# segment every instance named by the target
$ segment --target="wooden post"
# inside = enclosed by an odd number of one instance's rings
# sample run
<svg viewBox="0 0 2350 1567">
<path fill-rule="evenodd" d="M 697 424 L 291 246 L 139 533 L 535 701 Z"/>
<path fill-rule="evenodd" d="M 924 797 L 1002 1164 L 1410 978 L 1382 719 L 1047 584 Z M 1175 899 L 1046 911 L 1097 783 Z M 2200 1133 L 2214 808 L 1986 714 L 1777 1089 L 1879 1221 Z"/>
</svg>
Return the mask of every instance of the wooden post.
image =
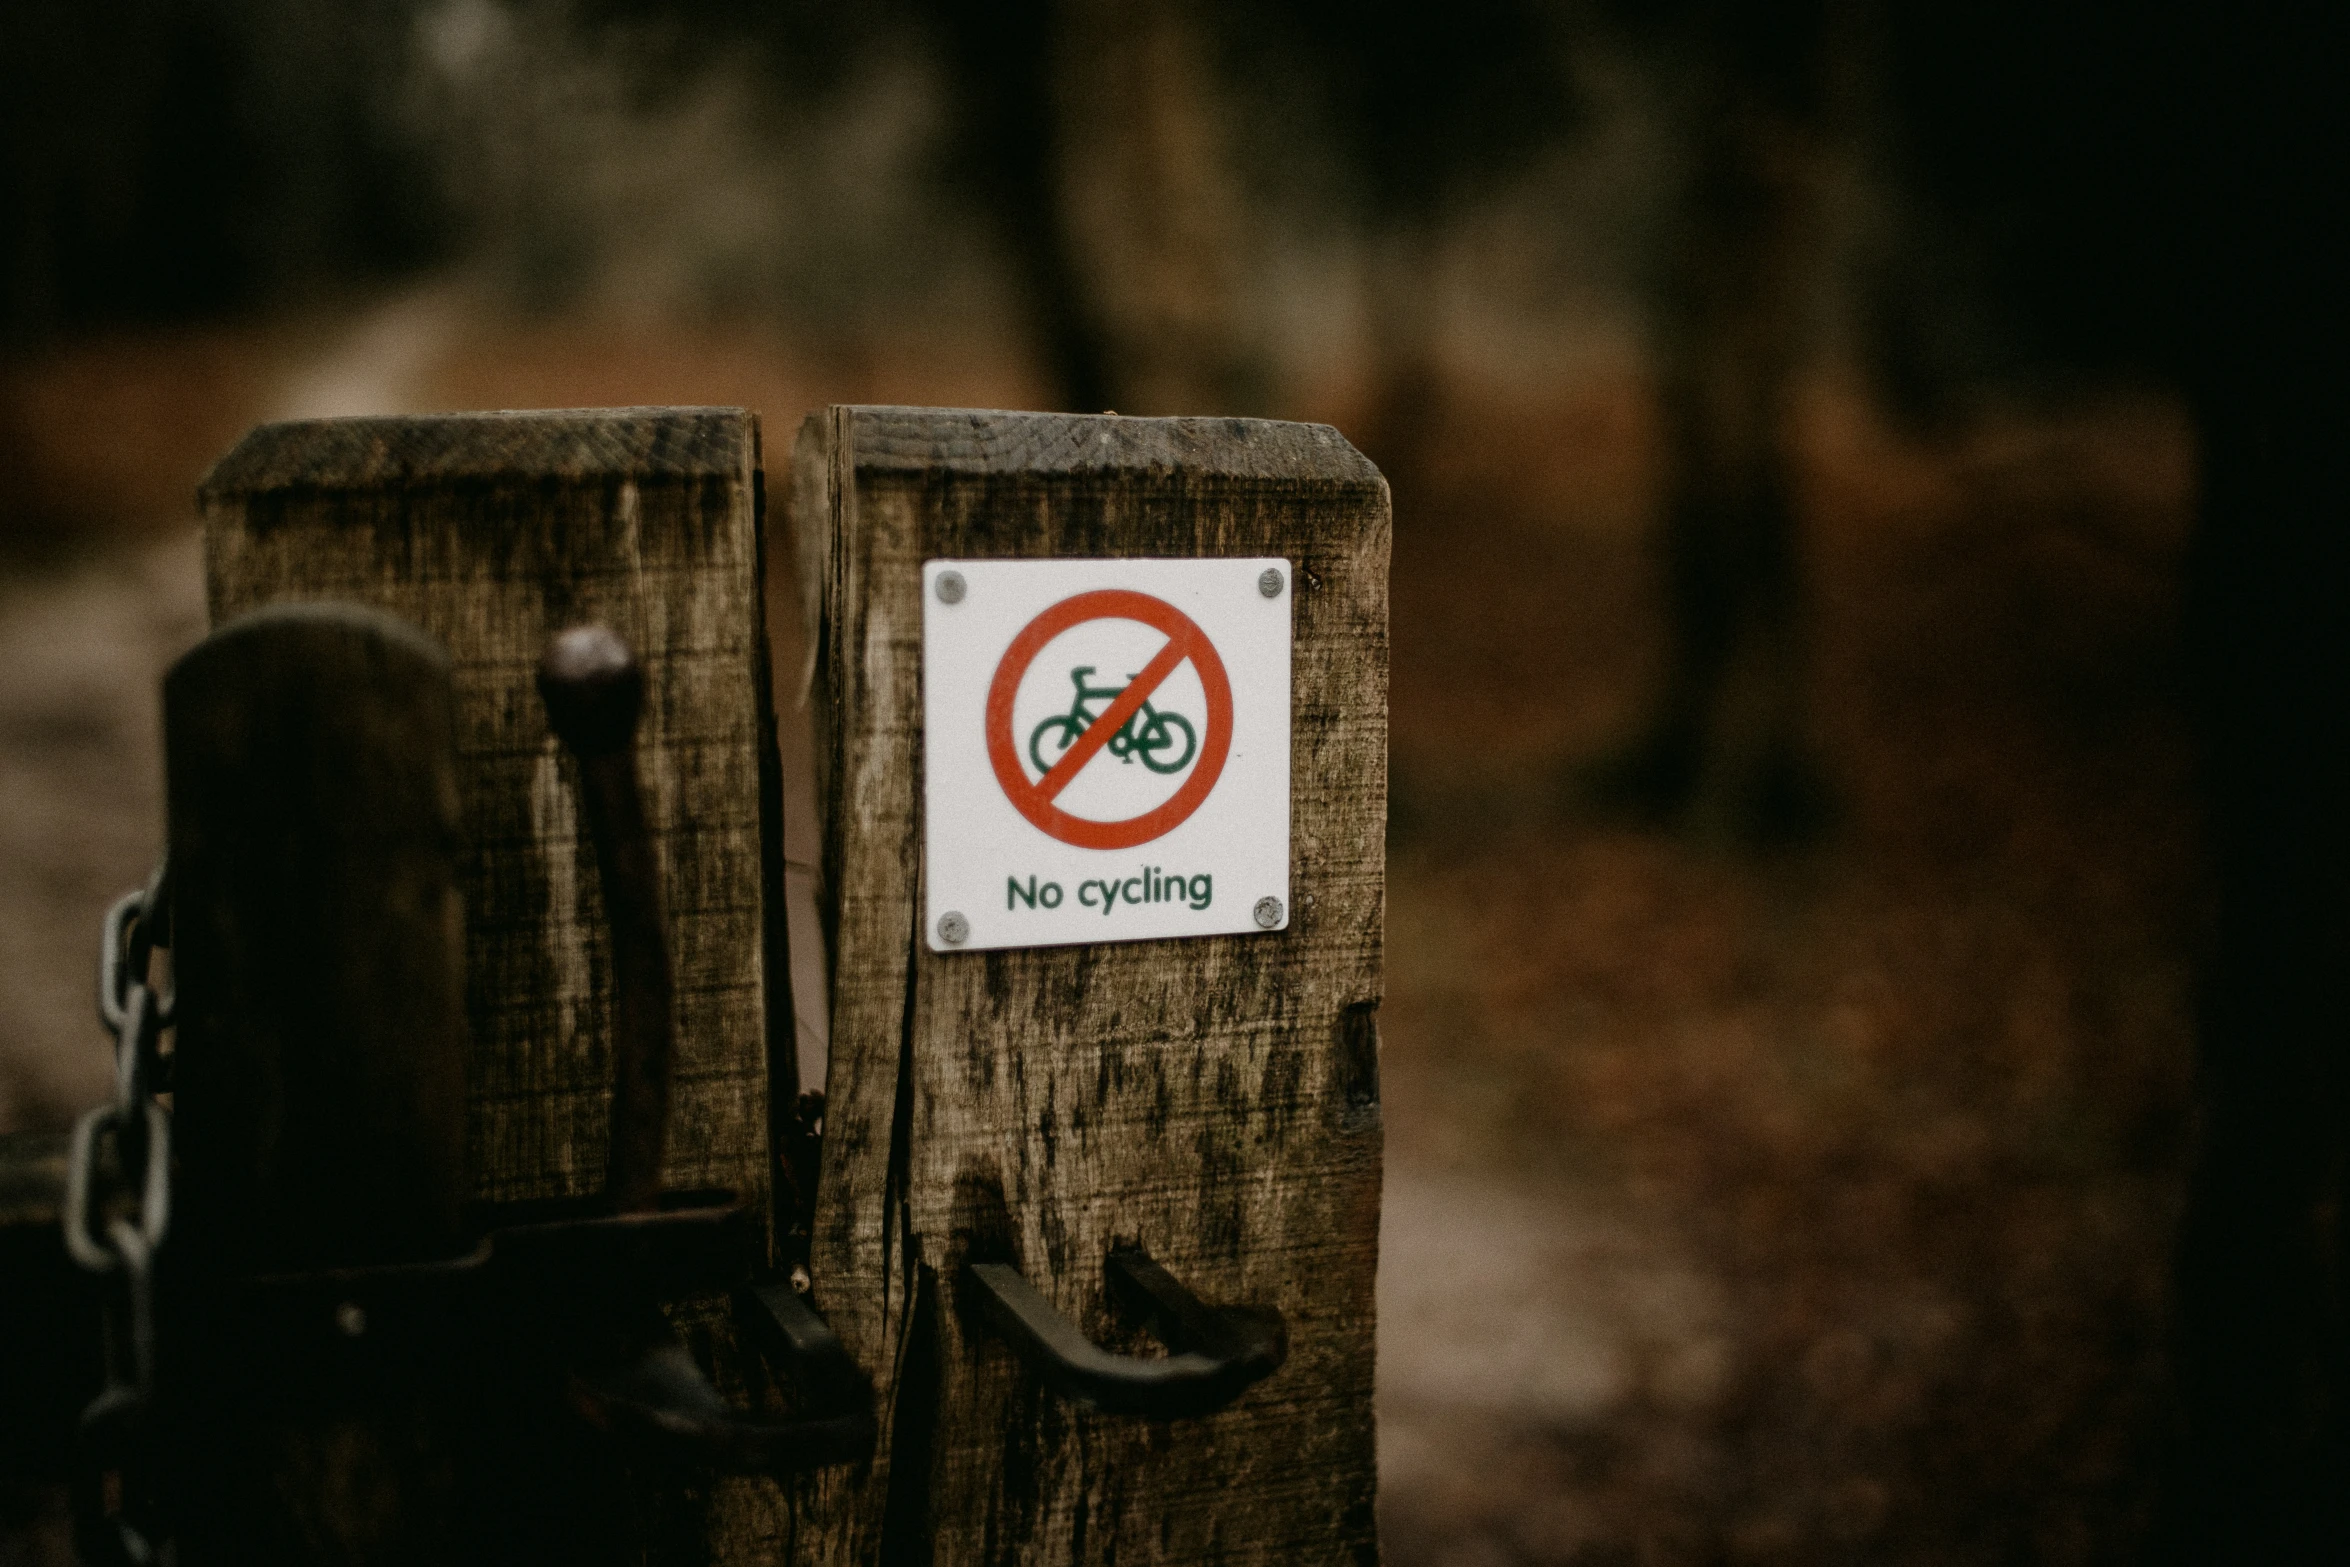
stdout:
<svg viewBox="0 0 2350 1567">
<path fill-rule="evenodd" d="M 466 1045 L 452 695 L 447 657 L 410 624 L 352 605 L 292 605 L 242 617 L 177 661 L 163 682 L 174 949 L 179 1000 L 173 1088 L 177 1179 L 163 1373 L 172 1523 L 182 1560 L 195 1564 L 336 1560 L 385 1566 L 451 1560 L 456 1497 L 443 1447 L 452 1421 L 444 1366 L 394 1356 L 395 1374 L 354 1378 L 302 1333 L 270 1337 L 211 1309 L 228 1282 L 245 1276 L 452 1259 L 469 1246 L 463 1232 Z"/>
<path fill-rule="evenodd" d="M 1380 1173 L 1375 1011 L 1381 995 L 1389 502 L 1380 474 L 1329 428 L 1269 422 L 834 408 L 809 418 L 794 455 L 796 547 L 816 601 L 816 746 L 831 1005 L 829 1092 L 811 1266 L 821 1307 L 880 1389 L 884 1442 L 869 1470 L 807 1479 L 796 1496 L 804 1554 L 822 1562 L 1374 1561 L 1373 1295 Z M 926 558 L 1285 556 L 1294 566 L 1291 925 L 1275 934 L 957 954 L 930 952 L 921 932 L 921 567 Z M 1288 1320 L 1289 1363 L 1217 1415 L 1167 1425 L 1086 1411 L 1048 1392 L 957 1307 L 959 1268 L 975 1246 L 1010 1247 L 1042 1295 L 1101 1343 L 1120 1342 L 1103 1295 L 1104 1258 L 1114 1242 L 1138 1243 L 1208 1299 L 1271 1304 Z"/>
<path fill-rule="evenodd" d="M 769 1104 L 788 1108 L 796 1086 L 781 934 L 779 805 L 764 622 L 758 421 L 741 409 L 642 409 L 302 422 L 256 429 L 202 483 L 209 600 L 215 622 L 275 601 L 346 600 L 378 606 L 420 626 L 452 655 L 457 765 L 466 842 L 459 881 L 467 925 L 467 1012 L 472 1035 L 467 1112 L 471 1196 L 489 1201 L 592 1194 L 604 1183 L 612 1080 L 610 952 L 592 845 L 579 820 L 576 766 L 549 732 L 532 676 L 550 637 L 571 625 L 602 623 L 637 650 L 645 680 L 637 756 L 665 894 L 675 978 L 675 1082 L 662 1176 L 669 1187 L 732 1186 L 766 1211 L 774 1182 Z M 753 1560 L 772 1553 L 781 1497 L 767 1480 L 719 1480 L 706 1507 L 666 1503 L 652 1559 Z M 689 1337 L 714 1356 L 720 1390 L 741 1396 L 742 1374 L 722 1301 L 680 1308 Z"/>
<path fill-rule="evenodd" d="M 175 1116 L 178 1131 L 177 1250 L 213 1273 L 251 1274 L 443 1258 L 463 1251 L 465 1033 L 461 912 L 454 883 L 457 810 L 448 665 L 440 650 L 399 620 L 345 607 L 297 606 L 248 617 L 183 657 L 165 679 L 164 702 L 179 990 Z"/>
</svg>

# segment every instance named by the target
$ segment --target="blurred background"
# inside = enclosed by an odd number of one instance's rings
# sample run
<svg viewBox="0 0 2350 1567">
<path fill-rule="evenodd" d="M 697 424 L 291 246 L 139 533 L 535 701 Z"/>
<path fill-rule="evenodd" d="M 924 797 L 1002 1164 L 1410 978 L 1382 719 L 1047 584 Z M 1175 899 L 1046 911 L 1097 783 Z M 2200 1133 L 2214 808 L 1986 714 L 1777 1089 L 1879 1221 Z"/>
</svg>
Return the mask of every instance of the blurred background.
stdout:
<svg viewBox="0 0 2350 1567">
<path fill-rule="evenodd" d="M 1253 415 L 1332 422 L 1389 475 L 1395 511 L 1381 1501 L 1388 1560 L 1417 1564 L 2118 1561 L 2195 1539 L 2215 1409 L 2251 1408 L 2240 1467 L 2341 1447 L 2339 1004 L 2319 974 L 2342 958 L 2338 765 L 2278 766 L 2340 736 L 2338 463 L 2339 171 L 2322 168 L 2340 60 L 2329 28 L 2211 7 L 1818 0 L 1473 0 L 1404 8 L 1304 0 L 16 0 L 0 10 L 0 1130 L 62 1128 L 110 1082 L 87 994 L 99 913 L 145 874 L 158 839 L 157 675 L 204 627 L 191 491 L 210 461 L 262 419 L 467 408 L 726 402 L 760 411 L 776 498 L 799 419 L 833 401 Z M 2290 1210 L 2271 1257 L 2176 1262 L 2215 1111 L 2197 1100 L 2196 1046 L 2242 1021 L 2209 999 L 2261 988 L 2272 1034 L 2317 1041 L 2220 1122 L 2293 1157 L 2251 1181 Z M 54 1537 L 53 1498 L 4 1493 L 0 1541 Z M 798 690 L 797 592 L 776 583 L 779 689 Z M 2232 1333 L 2270 1347 L 2249 1373 L 2195 1347 Z"/>
</svg>

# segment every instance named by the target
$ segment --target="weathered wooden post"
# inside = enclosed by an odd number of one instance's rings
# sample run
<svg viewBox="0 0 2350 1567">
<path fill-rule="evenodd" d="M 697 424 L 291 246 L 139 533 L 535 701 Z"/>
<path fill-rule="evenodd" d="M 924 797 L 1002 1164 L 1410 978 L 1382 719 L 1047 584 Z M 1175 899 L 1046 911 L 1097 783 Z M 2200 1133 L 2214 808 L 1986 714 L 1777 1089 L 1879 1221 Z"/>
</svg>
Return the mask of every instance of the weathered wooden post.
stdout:
<svg viewBox="0 0 2350 1567">
<path fill-rule="evenodd" d="M 819 1302 L 881 1391 L 884 1442 L 870 1468 L 804 1479 L 795 1498 L 801 1553 L 828 1562 L 1374 1561 L 1373 1297 L 1381 1163 L 1375 1016 L 1381 993 L 1389 497 L 1377 470 L 1325 426 L 839 407 L 809 418 L 794 455 L 794 528 L 814 607 L 816 729 L 832 1053 L 811 1265 Z M 1112 1289 L 1152 1308 L 1177 1355 L 1137 1364 L 1087 1349 L 1146 1350 Z"/>
<path fill-rule="evenodd" d="M 769 1113 L 790 1107 L 795 1090 L 781 945 L 779 804 L 764 629 L 758 423 L 741 410 L 647 410 L 322 421 L 260 428 L 223 459 L 202 486 L 210 607 L 216 624 L 266 604 L 313 600 L 357 601 L 411 621 L 448 651 L 454 692 L 455 769 L 464 841 L 456 882 L 466 921 L 465 1012 L 471 1038 L 464 1123 L 471 1198 L 485 1202 L 594 1197 L 606 1183 L 617 976 L 596 855 L 582 817 L 580 763 L 551 734 L 534 675 L 553 634 L 589 622 L 613 629 L 642 661 L 643 703 L 633 745 L 666 912 L 677 1052 L 658 1182 L 633 1173 L 613 1201 L 623 1215 L 648 1207 L 660 1188 L 729 1188 L 748 1197 L 767 1259 L 773 1222 L 795 1210 L 777 1201 Z M 783 1515 L 776 1483 L 763 1477 L 658 1486 L 645 1548 L 656 1559 L 765 1560 Z M 742 1397 L 746 1372 L 723 1295 L 671 1309 L 726 1391 Z"/>
<path fill-rule="evenodd" d="M 356 1300 L 337 1300 L 347 1324 L 303 1333 L 247 1317 L 231 1305 L 242 1279 L 386 1265 L 431 1273 L 464 1256 L 466 1035 L 451 688 L 446 657 L 409 624 L 353 605 L 290 605 L 243 617 L 180 658 L 163 682 L 178 1032 L 172 1072 L 176 1157 L 168 1288 L 155 1315 L 162 1342 L 165 1512 L 183 1562 L 296 1563 L 322 1555 L 373 1565 L 453 1559 L 458 1500 L 445 1457 L 449 1431 L 470 1424 L 451 1395 L 452 1356 L 416 1347 L 406 1321 L 369 1321 Z M 368 1375 L 350 1375 L 351 1349 L 373 1329 Z M 355 1484 L 374 1494 L 370 1507 L 343 1504 Z"/>
</svg>

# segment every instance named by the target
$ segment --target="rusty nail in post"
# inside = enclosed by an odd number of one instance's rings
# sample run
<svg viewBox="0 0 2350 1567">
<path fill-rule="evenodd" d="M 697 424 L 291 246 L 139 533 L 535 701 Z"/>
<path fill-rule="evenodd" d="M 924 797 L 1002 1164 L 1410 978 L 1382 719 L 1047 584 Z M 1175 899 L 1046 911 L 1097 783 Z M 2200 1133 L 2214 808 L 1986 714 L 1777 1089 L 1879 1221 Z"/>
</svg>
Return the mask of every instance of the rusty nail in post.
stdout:
<svg viewBox="0 0 2350 1567">
<path fill-rule="evenodd" d="M 1279 598 L 1284 586 L 1284 578 L 1280 569 L 1268 567 L 1262 572 L 1258 580 L 1258 588 L 1261 595 L 1268 599 Z"/>
<path fill-rule="evenodd" d="M 1258 900 L 1254 906 L 1253 912 L 1256 923 L 1262 928 L 1271 929 L 1279 925 L 1283 916 L 1283 905 L 1280 899 L 1268 896 Z"/>
<path fill-rule="evenodd" d="M 958 572 L 950 570 L 940 573 L 935 580 L 935 589 L 937 596 L 942 603 L 953 605 L 962 601 L 967 591 L 966 579 Z"/>
<path fill-rule="evenodd" d="M 968 920 L 961 912 L 950 911 L 940 917 L 938 931 L 941 940 L 950 945 L 959 945 L 969 938 L 970 931 Z"/>
</svg>

